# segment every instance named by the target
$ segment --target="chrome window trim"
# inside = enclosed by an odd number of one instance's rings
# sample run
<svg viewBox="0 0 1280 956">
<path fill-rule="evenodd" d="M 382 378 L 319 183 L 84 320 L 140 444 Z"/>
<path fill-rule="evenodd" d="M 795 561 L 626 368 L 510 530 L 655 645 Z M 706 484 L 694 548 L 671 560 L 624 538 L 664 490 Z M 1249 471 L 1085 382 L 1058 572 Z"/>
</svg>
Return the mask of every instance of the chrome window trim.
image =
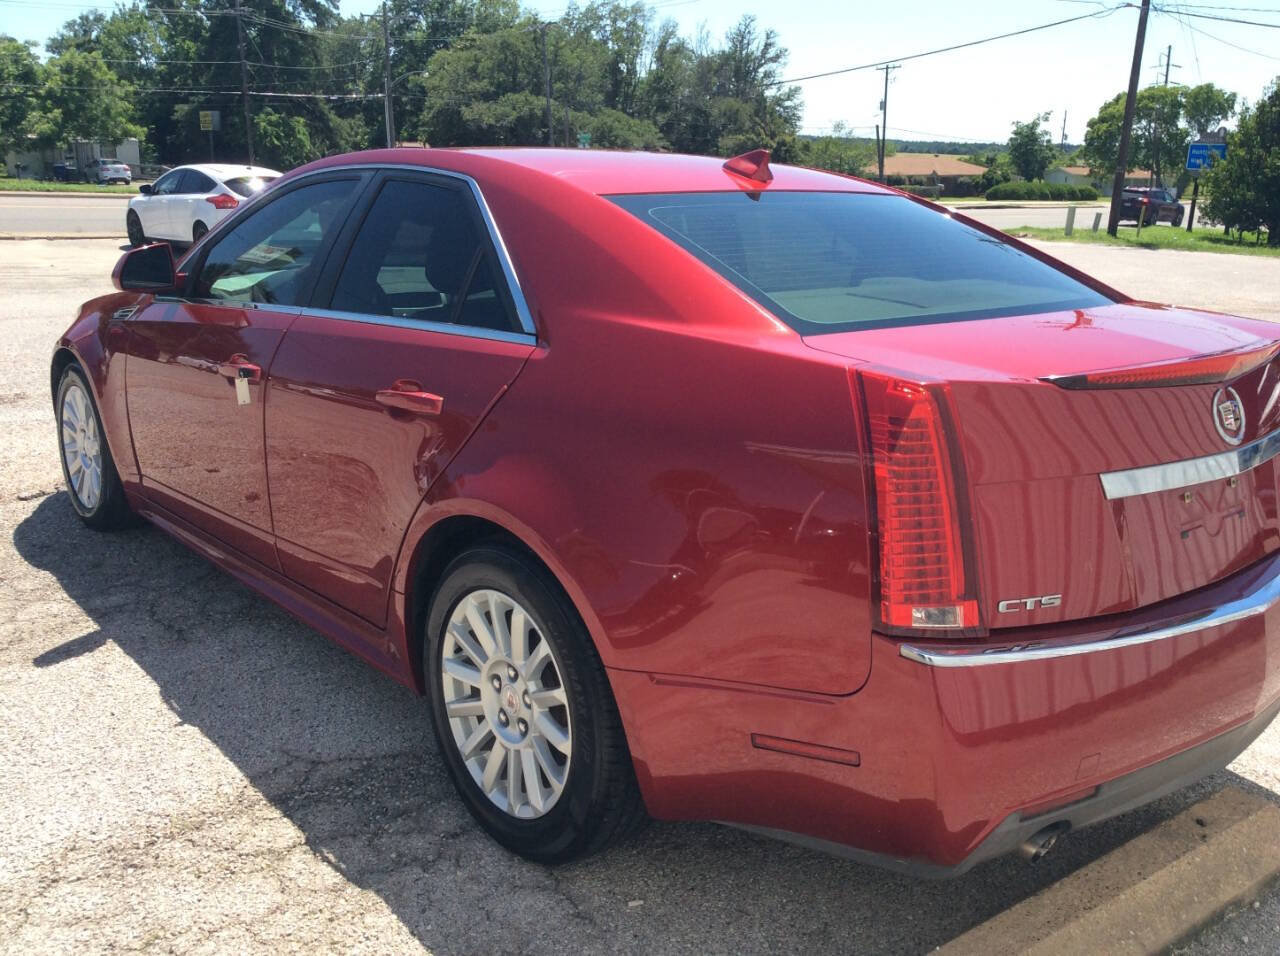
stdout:
<svg viewBox="0 0 1280 956">
<path fill-rule="evenodd" d="M 1106 500 L 1111 500 L 1183 488 L 1210 481 L 1231 478 L 1245 473 L 1277 457 L 1280 453 L 1280 429 L 1241 447 L 1217 454 L 1175 462 L 1106 473 L 1099 475 Z"/>
<path fill-rule="evenodd" d="M 959 668 L 1049 660 L 1128 648 L 1171 639 L 1265 615 L 1280 601 L 1280 574 L 1274 576 L 1248 594 L 1215 608 L 1194 614 L 1176 623 L 1103 639 L 1076 643 L 1007 645 L 979 650 L 922 647 L 909 644 L 900 644 L 900 656 L 935 668 Z"/>
<path fill-rule="evenodd" d="M 346 171 L 400 171 L 429 174 L 460 181 L 467 185 L 478 207 L 492 243 L 515 306 L 518 320 L 525 336 L 537 336 L 536 328 L 507 247 L 481 189 L 476 181 L 467 174 L 425 165 L 369 162 L 330 166 L 312 171 L 290 180 L 285 186 L 313 177 Z M 364 314 L 335 313 L 333 317 L 350 318 L 365 318 Z M 380 324 L 396 324 L 395 317 L 368 316 L 372 320 L 391 318 L 393 322 Z M 436 331 L 453 331 L 457 334 L 470 334 L 457 331 L 460 327 Z M 425 327 L 426 323 L 414 323 L 404 327 Z M 477 329 L 480 334 L 495 330 Z M 493 337 L 481 334 L 475 337 L 488 338 Z M 517 331 L 510 335 L 521 336 Z"/>
<path fill-rule="evenodd" d="M 307 308 L 300 311 L 307 316 L 336 319 L 366 324 L 387 326 L 429 332 L 435 332 L 465 337 L 525 344 L 534 346 L 538 343 L 535 335 L 524 332 L 491 329 L 480 327 L 415 319 L 404 317 Z"/>
</svg>

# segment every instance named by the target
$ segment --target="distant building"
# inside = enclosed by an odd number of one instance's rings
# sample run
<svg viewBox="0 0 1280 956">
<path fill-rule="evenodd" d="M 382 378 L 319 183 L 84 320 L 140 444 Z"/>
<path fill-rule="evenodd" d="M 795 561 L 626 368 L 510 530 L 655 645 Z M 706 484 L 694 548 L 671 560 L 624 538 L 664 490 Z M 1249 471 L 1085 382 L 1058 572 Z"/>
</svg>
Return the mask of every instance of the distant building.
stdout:
<svg viewBox="0 0 1280 956">
<path fill-rule="evenodd" d="M 944 184 L 955 181 L 961 177 L 980 176 L 985 172 L 985 167 L 968 161 L 958 155 L 898 152 L 885 158 L 885 176 L 899 176 L 909 179 L 913 178 L 930 179 Z"/>
<path fill-rule="evenodd" d="M 54 165 L 64 163 L 81 170 L 92 160 L 100 158 L 116 159 L 129 165 L 135 177 L 141 177 L 141 160 L 139 139 L 128 138 L 113 146 L 80 140 L 63 146 L 41 148 L 33 146 L 30 150 L 7 152 L 4 158 L 8 175 L 37 179 L 52 178 Z"/>
<path fill-rule="evenodd" d="M 1051 169 L 1045 174 L 1045 181 L 1050 183 L 1093 186 L 1101 196 L 1107 197 L 1111 196 L 1114 175 L 1094 176 L 1086 166 L 1067 166 Z M 1129 171 L 1125 179 L 1125 186 L 1147 185 L 1153 174 L 1146 170 Z"/>
</svg>

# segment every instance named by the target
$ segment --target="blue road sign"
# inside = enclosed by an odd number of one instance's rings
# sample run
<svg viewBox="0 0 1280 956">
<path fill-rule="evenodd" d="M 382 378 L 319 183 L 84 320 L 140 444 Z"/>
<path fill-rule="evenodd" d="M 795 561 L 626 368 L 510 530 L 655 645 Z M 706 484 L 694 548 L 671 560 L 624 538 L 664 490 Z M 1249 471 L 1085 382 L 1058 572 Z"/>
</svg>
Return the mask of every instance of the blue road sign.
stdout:
<svg viewBox="0 0 1280 956">
<path fill-rule="evenodd" d="M 1207 167 L 1216 159 L 1224 158 L 1227 151 L 1226 143 L 1193 143 L 1189 145 L 1186 166 L 1188 170 L 1196 171 Z"/>
</svg>

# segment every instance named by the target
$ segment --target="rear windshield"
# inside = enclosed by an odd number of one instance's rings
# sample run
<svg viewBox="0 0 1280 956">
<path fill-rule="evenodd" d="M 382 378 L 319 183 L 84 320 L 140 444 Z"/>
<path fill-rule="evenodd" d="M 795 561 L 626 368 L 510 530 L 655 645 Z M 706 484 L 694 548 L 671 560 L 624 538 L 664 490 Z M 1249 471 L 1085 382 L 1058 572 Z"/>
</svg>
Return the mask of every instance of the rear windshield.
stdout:
<svg viewBox="0 0 1280 956">
<path fill-rule="evenodd" d="M 225 185 L 233 191 L 243 197 L 249 197 L 260 191 L 277 177 L 273 176 L 246 176 L 225 180 Z"/>
<path fill-rule="evenodd" d="M 1088 308 L 1109 304 L 1112 300 L 1012 246 L 905 198 L 890 195 L 804 192 L 750 193 L 733 192 L 611 196 L 614 203 L 656 228 L 756 300 L 802 335 L 896 325 L 921 324 Z"/>
</svg>

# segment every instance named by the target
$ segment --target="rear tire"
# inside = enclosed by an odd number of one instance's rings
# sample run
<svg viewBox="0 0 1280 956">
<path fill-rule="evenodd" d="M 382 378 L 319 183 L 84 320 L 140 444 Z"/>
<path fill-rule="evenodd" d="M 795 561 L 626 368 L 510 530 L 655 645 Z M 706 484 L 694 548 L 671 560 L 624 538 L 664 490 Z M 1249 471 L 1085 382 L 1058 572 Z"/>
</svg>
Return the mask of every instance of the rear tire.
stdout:
<svg viewBox="0 0 1280 956">
<path fill-rule="evenodd" d="M 208 232 L 208 228 L 202 221 L 196 221 L 193 226 L 192 233 L 192 240 L 193 244 L 199 241 Z"/>
<path fill-rule="evenodd" d="M 66 367 L 59 384 L 56 405 L 62 468 L 70 500 L 77 514 L 86 525 L 98 531 L 117 530 L 131 525 L 135 519 L 128 504 L 105 436 L 92 393 L 81 370 L 74 364 Z"/>
<path fill-rule="evenodd" d="M 512 852 L 541 863 L 558 863 L 595 853 L 633 831 L 647 819 L 620 719 L 605 673 L 590 637 L 575 610 L 548 573 L 531 560 L 494 544 L 466 551 L 450 564 L 432 601 L 425 629 L 423 659 L 435 735 L 453 782 L 469 812 L 489 835 Z"/>
<path fill-rule="evenodd" d="M 135 211 L 131 210 L 127 213 L 126 220 L 126 225 L 128 238 L 131 245 L 135 247 L 145 245 L 147 241 L 140 219 Z"/>
</svg>

